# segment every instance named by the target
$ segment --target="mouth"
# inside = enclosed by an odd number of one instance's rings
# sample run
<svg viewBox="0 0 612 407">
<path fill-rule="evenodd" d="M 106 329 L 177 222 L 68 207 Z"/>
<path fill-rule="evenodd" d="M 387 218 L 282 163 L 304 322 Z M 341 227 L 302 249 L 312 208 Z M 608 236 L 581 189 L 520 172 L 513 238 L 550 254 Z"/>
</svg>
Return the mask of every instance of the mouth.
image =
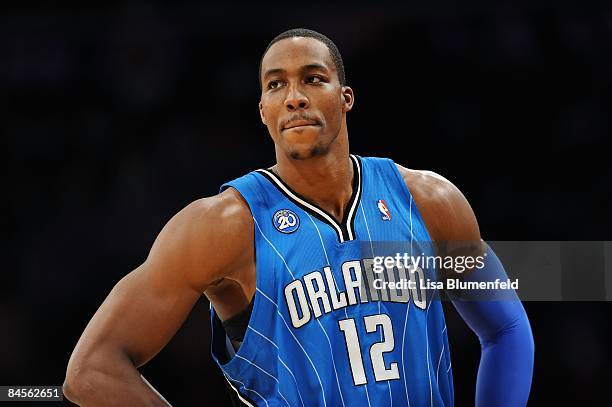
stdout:
<svg viewBox="0 0 612 407">
<path fill-rule="evenodd" d="M 300 119 L 298 120 L 293 120 L 286 123 L 282 128 L 283 132 L 285 130 L 292 129 L 309 126 L 319 126 L 318 122 L 317 122 L 313 120 L 304 119 Z"/>
</svg>

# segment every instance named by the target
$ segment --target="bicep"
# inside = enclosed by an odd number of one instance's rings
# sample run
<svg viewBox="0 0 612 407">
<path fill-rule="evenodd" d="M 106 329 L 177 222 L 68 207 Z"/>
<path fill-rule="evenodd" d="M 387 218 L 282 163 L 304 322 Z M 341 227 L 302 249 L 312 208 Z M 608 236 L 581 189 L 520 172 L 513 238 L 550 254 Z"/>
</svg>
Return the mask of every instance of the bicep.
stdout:
<svg viewBox="0 0 612 407">
<path fill-rule="evenodd" d="M 430 171 L 409 170 L 398 165 L 398 169 L 402 175 L 412 195 L 420 213 L 438 255 L 442 257 L 465 258 L 469 257 L 476 258 L 482 255 L 484 247 L 481 241 L 479 226 L 474 213 L 469 203 L 461 191 L 449 181 L 443 177 Z M 445 278 L 455 274 L 452 270 L 441 270 L 441 277 Z M 455 277 L 461 278 L 472 270 L 467 268 Z"/>
<path fill-rule="evenodd" d="M 397 164 L 398 169 L 410 191 L 433 241 L 480 241 L 480 231 L 476 217 L 469 203 L 461 191 L 452 183 L 440 175 L 430 171 L 410 170 Z"/>
<path fill-rule="evenodd" d="M 217 278 L 224 267 L 226 256 L 216 248 L 213 237 L 223 235 L 212 225 L 220 222 L 210 222 L 206 204 L 196 203 L 187 207 L 168 222 L 157 238 L 146 261 L 139 267 L 120 280 L 112 290 L 89 323 L 75 351 L 85 357 L 93 355 L 123 355 L 129 358 L 135 366 L 140 366 L 148 361 L 164 347 L 185 320 L 196 302 L 208 285 Z"/>
<path fill-rule="evenodd" d="M 119 281 L 95 314 L 83 335 L 82 341 L 83 351 L 98 349 L 119 352 L 129 357 L 135 366 L 140 366 L 149 360 L 162 349 L 182 324 L 201 294 L 184 282 L 168 279 L 158 265 L 145 263 Z"/>
</svg>

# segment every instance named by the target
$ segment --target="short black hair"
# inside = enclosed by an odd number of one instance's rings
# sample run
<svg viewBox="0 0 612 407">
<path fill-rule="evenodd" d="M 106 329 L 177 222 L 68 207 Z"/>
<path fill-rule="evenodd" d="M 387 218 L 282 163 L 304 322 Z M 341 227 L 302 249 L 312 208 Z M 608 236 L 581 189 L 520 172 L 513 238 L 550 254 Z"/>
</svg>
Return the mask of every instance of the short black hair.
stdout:
<svg viewBox="0 0 612 407">
<path fill-rule="evenodd" d="M 343 61 L 340 53 L 335 43 L 326 36 L 313 30 L 301 28 L 294 28 L 284 32 L 275 37 L 267 46 L 260 60 L 259 71 L 260 84 L 261 82 L 261 71 L 263 58 L 270 48 L 273 45 L 277 42 L 284 39 L 298 37 L 313 38 L 325 44 L 329 51 L 332 61 L 335 66 L 340 84 L 343 86 L 345 85 L 345 73 Z"/>
</svg>

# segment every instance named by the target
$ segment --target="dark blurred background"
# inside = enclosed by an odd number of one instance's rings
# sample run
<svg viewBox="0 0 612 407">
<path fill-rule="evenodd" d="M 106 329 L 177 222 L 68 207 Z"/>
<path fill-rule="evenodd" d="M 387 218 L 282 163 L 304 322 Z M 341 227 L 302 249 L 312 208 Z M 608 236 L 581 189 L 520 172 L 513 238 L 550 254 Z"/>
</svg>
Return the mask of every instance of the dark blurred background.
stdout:
<svg viewBox="0 0 612 407">
<path fill-rule="evenodd" d="M 352 153 L 389 157 L 411 168 L 434 170 L 450 179 L 464 192 L 478 216 L 484 240 L 611 240 L 609 206 L 612 171 L 605 142 L 609 136 L 612 95 L 612 2 L 521 1 L 403 4 L 359 1 L 340 5 L 317 3 L 276 4 L 176 3 L 157 1 L 92 4 L 3 5 L 0 14 L 0 133 L 2 137 L 2 270 L 0 287 L 0 385 L 61 385 L 69 355 L 86 324 L 115 283 L 144 260 L 159 230 L 172 215 L 193 200 L 216 193 L 220 183 L 274 162 L 273 145 L 258 115 L 258 60 L 269 40 L 285 29 L 301 26 L 321 31 L 333 39 L 343 54 L 348 82 L 356 93 L 356 104 L 348 119 Z M 530 405 L 594 405 L 607 400 L 611 335 L 606 331 L 612 309 L 606 302 L 526 302 L 536 342 L 536 365 Z M 141 371 L 175 406 L 225 405 L 223 382 L 209 356 L 208 306 L 204 298 L 170 344 Z M 480 345 L 452 308 L 447 307 L 457 406 L 472 406 Z"/>
</svg>

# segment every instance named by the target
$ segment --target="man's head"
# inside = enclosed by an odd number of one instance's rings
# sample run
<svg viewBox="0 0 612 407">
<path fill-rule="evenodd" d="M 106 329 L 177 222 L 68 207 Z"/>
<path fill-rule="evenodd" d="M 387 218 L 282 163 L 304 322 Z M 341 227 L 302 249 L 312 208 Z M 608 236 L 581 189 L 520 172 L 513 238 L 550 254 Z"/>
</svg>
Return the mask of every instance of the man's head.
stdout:
<svg viewBox="0 0 612 407">
<path fill-rule="evenodd" d="M 345 113 L 351 110 L 354 99 L 351 88 L 344 85 L 345 79 L 343 63 L 339 51 L 333 42 L 321 34 L 314 31 L 302 29 L 295 29 L 284 32 L 271 41 L 263 55 L 260 64 L 261 99 L 259 105 L 262 122 L 267 126 L 277 148 L 277 153 L 282 152 L 294 159 L 306 159 L 327 153 L 340 134 L 344 140 L 347 136 Z"/>
</svg>

